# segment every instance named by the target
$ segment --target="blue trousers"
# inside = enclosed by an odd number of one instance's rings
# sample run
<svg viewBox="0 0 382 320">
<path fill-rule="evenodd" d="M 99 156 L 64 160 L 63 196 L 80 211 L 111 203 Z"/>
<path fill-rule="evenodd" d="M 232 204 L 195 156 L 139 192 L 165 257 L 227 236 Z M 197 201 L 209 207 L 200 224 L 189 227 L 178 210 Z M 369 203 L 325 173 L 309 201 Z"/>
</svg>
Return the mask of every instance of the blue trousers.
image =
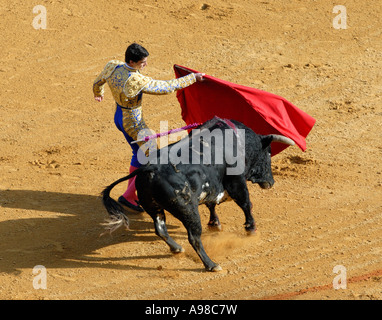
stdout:
<svg viewBox="0 0 382 320">
<path fill-rule="evenodd" d="M 137 144 L 131 144 L 131 142 L 135 140 L 125 132 L 123 125 L 123 115 L 121 107 L 117 104 L 117 107 L 115 112 L 114 121 L 117 128 L 123 133 L 126 140 L 129 144 L 132 150 L 133 154 L 130 165 L 138 168 L 142 165 L 139 163 L 137 153 L 138 155 L 139 145 Z"/>
</svg>

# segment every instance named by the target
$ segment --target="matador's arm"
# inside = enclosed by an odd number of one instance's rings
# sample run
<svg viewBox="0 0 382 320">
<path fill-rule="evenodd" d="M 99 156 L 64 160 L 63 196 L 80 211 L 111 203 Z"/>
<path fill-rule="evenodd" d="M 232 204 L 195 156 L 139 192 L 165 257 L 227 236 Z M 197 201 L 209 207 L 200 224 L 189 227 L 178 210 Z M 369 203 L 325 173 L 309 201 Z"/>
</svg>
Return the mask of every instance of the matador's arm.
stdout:
<svg viewBox="0 0 382 320">
<path fill-rule="evenodd" d="M 155 80 L 149 77 L 144 76 L 139 73 L 133 73 L 126 82 L 124 91 L 127 97 L 130 98 L 135 96 L 141 92 L 149 94 L 155 94 L 157 95 L 168 94 L 183 88 L 187 87 L 196 82 L 195 74 L 192 73 L 186 76 L 180 78 L 169 80 Z"/>
<path fill-rule="evenodd" d="M 110 60 L 106 65 L 104 69 L 98 76 L 95 80 L 93 84 L 93 92 L 95 97 L 102 97 L 104 94 L 104 86 L 108 77 L 110 77 L 110 76 L 118 65 L 122 64 L 120 61 L 116 60 Z"/>
<path fill-rule="evenodd" d="M 159 94 L 157 95 L 166 94 L 173 93 L 173 92 L 187 87 L 191 85 L 196 82 L 196 79 L 194 73 L 192 73 L 188 75 L 180 78 L 165 81 L 163 80 L 151 80 L 148 84 L 148 85 L 144 87 L 142 91 L 145 93 L 152 94 Z"/>
</svg>

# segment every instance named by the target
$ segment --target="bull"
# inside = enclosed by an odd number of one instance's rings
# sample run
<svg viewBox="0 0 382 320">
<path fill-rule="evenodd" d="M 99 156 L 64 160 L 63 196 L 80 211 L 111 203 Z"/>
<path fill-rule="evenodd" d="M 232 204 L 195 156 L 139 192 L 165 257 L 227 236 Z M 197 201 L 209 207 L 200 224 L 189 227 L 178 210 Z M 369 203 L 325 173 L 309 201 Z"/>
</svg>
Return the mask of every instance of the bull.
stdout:
<svg viewBox="0 0 382 320">
<path fill-rule="evenodd" d="M 215 209 L 216 205 L 230 199 L 234 201 L 243 210 L 245 217 L 244 227 L 247 232 L 252 233 L 256 230 L 255 221 L 251 212 L 252 207 L 247 186 L 247 180 L 257 184 L 262 188 L 267 189 L 272 187 L 274 183 L 271 167 L 271 142 L 277 142 L 294 145 L 293 141 L 286 137 L 278 135 L 260 135 L 238 121 L 222 119 L 215 117 L 198 127 L 198 134 L 194 135 L 195 130 L 191 131 L 188 136 L 179 141 L 157 151 L 151 154 L 149 162 L 131 174 L 116 181 L 104 189 L 102 193 L 102 200 L 114 226 L 113 230 L 122 225 L 128 226 L 128 219 L 122 206 L 110 197 L 111 190 L 118 184 L 136 176 L 135 183 L 140 204 L 153 220 L 156 234 L 167 243 L 173 253 L 183 252 L 183 248 L 171 238 L 167 231 L 165 211 L 169 212 L 182 222 L 187 231 L 189 242 L 200 258 L 207 271 L 220 271 L 221 267 L 210 259 L 206 253 L 201 241 L 202 227 L 198 207 L 202 204 L 206 205 L 210 212 L 209 226 L 219 229 L 221 225 Z M 206 133 L 220 133 L 212 138 L 206 139 Z M 160 163 L 163 155 L 167 155 L 168 163 Z M 238 168 L 238 164 L 242 159 L 242 169 Z M 181 157 L 182 151 L 185 155 Z"/>
</svg>

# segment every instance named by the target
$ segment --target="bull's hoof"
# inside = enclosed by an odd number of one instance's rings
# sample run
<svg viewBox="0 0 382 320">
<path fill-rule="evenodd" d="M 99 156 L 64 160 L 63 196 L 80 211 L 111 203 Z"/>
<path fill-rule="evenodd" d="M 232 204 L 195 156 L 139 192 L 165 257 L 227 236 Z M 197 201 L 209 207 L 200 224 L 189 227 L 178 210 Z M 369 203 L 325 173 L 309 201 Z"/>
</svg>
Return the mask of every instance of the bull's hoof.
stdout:
<svg viewBox="0 0 382 320">
<path fill-rule="evenodd" d="M 221 231 L 222 229 L 222 227 L 220 223 L 213 222 L 209 222 L 208 225 L 207 224 L 209 230 L 212 231 Z"/>
<path fill-rule="evenodd" d="M 206 268 L 207 271 L 213 272 L 217 272 L 222 271 L 222 269 L 220 265 L 217 265 L 211 268 Z"/>
<path fill-rule="evenodd" d="M 256 234 L 256 229 L 255 228 L 253 229 L 246 229 L 246 232 L 248 236 L 252 236 Z"/>
<path fill-rule="evenodd" d="M 171 252 L 174 254 L 182 253 L 186 251 L 181 247 L 179 248 L 171 249 Z"/>
<path fill-rule="evenodd" d="M 245 229 L 247 233 L 247 235 L 254 235 L 256 231 L 256 225 L 253 223 L 251 224 L 247 223 L 249 224 L 245 224 Z"/>
</svg>

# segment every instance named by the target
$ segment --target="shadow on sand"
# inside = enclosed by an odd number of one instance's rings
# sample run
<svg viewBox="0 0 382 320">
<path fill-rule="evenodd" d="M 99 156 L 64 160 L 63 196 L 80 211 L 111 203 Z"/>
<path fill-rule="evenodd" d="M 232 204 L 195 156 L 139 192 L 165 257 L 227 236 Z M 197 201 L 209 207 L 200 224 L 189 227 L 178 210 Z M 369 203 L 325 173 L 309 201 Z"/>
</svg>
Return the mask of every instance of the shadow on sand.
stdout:
<svg viewBox="0 0 382 320">
<path fill-rule="evenodd" d="M 123 254 L 113 257 L 97 257 L 96 250 L 118 243 L 126 243 L 128 253 L 128 244 L 137 241 L 142 242 L 162 241 L 155 235 L 153 224 L 146 213 L 140 214 L 128 214 L 131 230 L 118 230 L 111 235 L 107 234 L 99 237 L 105 230 L 102 224 L 108 216 L 102 204 L 101 197 L 92 195 L 24 190 L 0 190 L 0 210 L 7 214 L 13 214 L 14 218 L 0 222 L 0 272 L 17 273 L 20 268 L 32 268 L 37 265 L 62 268 L 85 267 L 95 267 L 121 269 L 133 268 L 138 269 L 150 269 L 142 267 L 126 264 L 126 260 L 137 259 L 160 259 L 171 255 L 164 243 L 163 254 L 152 256 L 127 256 Z M 178 229 L 178 227 L 169 225 L 168 229 Z M 123 260 L 123 264 L 115 263 Z"/>
</svg>

